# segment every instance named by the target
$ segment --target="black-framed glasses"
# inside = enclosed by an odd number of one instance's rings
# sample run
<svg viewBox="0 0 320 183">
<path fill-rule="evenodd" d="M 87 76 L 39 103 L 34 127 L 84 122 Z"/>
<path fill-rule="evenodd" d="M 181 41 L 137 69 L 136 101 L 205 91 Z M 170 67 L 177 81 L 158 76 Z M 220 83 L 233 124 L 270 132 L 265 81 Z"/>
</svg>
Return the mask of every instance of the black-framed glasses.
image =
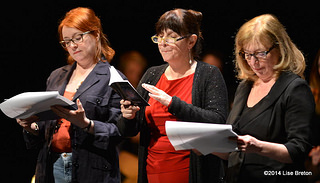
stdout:
<svg viewBox="0 0 320 183">
<path fill-rule="evenodd" d="M 176 38 L 168 37 L 162 37 L 154 35 L 154 36 L 151 37 L 151 39 L 153 42 L 154 43 L 161 43 L 162 39 L 165 43 L 169 44 L 173 44 L 176 43 L 176 42 L 186 38 L 190 36 L 190 35 L 180 37 Z"/>
<path fill-rule="evenodd" d="M 275 48 L 277 44 L 274 44 L 273 46 L 266 51 L 255 52 L 252 54 L 248 53 L 244 51 L 240 51 L 239 54 L 244 60 L 249 61 L 251 60 L 252 56 L 258 60 L 259 61 L 265 59 L 266 59 L 267 55 L 267 54 L 271 52 L 271 50 Z"/>
<path fill-rule="evenodd" d="M 72 38 L 73 39 L 69 39 L 61 41 L 60 40 L 60 44 L 61 44 L 63 48 L 69 47 L 71 44 L 71 42 L 75 44 L 81 43 L 83 40 L 83 36 L 92 32 L 93 31 L 86 31 L 86 32 L 74 35 Z"/>
</svg>

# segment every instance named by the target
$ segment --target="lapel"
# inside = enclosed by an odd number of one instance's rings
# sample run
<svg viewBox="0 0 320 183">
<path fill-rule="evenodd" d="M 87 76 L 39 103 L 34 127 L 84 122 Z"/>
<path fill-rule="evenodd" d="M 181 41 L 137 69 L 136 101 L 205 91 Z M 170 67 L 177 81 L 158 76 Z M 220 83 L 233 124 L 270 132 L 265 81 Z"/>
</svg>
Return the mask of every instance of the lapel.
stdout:
<svg viewBox="0 0 320 183">
<path fill-rule="evenodd" d="M 72 65 L 68 65 L 61 70 L 63 71 L 62 74 L 60 76 L 58 83 L 63 83 L 60 88 L 59 90 L 59 94 L 63 96 L 64 94 L 65 89 L 71 77 L 73 72 L 76 67 L 76 62 Z"/>
<path fill-rule="evenodd" d="M 283 72 L 278 79 L 271 89 L 267 96 L 264 98 L 257 104 L 253 108 L 252 112 L 246 114 L 241 116 L 241 121 L 243 120 L 247 122 L 248 123 L 249 122 L 266 110 L 278 100 L 278 99 L 288 86 L 293 80 L 299 77 L 299 76 L 290 72 Z M 251 84 L 246 82 L 243 87 L 239 94 L 235 100 L 233 109 L 235 110 L 230 113 L 230 118 L 228 119 L 228 123 L 233 124 L 238 122 L 240 118 L 240 115 L 243 109 L 246 104 L 248 96 L 252 86 L 252 81 Z"/>
<path fill-rule="evenodd" d="M 243 110 L 244 106 L 245 105 L 250 91 L 253 83 L 250 81 L 242 81 L 239 85 L 237 89 L 235 98 L 234 100 L 232 109 L 228 117 L 227 122 L 228 124 L 232 124 L 236 122 L 239 118 Z"/>
<path fill-rule="evenodd" d="M 110 64 L 107 62 L 101 62 L 100 60 L 97 64 L 80 86 L 74 96 L 73 101 L 77 101 L 75 100 L 80 97 L 84 92 L 97 83 L 98 83 L 103 75 L 110 75 L 110 69 L 109 71 Z M 69 82 L 71 75 L 68 80 Z"/>
</svg>

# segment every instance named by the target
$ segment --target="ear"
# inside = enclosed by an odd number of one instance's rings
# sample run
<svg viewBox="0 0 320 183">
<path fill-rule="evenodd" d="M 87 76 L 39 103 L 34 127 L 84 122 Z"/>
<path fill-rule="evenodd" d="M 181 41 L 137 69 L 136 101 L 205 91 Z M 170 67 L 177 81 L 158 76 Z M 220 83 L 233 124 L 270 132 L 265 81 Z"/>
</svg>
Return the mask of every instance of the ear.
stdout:
<svg viewBox="0 0 320 183">
<path fill-rule="evenodd" d="M 100 39 L 100 31 L 97 31 L 96 41 L 99 41 Z"/>
<path fill-rule="evenodd" d="M 190 51 L 196 43 L 198 38 L 199 37 L 195 34 L 193 34 L 189 37 L 189 40 L 188 47 Z"/>
</svg>

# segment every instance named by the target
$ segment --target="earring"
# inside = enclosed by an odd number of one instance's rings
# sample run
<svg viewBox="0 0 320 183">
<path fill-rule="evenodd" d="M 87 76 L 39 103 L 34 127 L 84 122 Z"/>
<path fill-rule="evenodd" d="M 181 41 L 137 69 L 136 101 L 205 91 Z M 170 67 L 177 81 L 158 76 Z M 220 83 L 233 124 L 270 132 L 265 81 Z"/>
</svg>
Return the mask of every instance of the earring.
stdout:
<svg viewBox="0 0 320 183">
<path fill-rule="evenodd" d="M 190 48 L 189 50 L 189 64 L 191 65 L 193 62 L 191 56 Z"/>
</svg>

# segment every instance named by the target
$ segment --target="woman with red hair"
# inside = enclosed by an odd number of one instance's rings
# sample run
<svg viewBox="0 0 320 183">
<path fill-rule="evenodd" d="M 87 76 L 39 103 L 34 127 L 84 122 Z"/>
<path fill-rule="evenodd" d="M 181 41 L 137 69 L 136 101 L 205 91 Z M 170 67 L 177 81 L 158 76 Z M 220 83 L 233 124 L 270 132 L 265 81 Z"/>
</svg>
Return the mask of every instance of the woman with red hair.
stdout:
<svg viewBox="0 0 320 183">
<path fill-rule="evenodd" d="M 40 149 L 36 171 L 36 182 L 54 182 L 58 183 L 73 182 L 119 182 L 120 178 L 118 156 L 116 149 L 117 140 L 120 135 L 117 128 L 114 124 L 120 113 L 120 97 L 108 86 L 110 78 L 109 63 L 114 54 L 114 50 L 110 47 L 107 39 L 102 30 L 100 19 L 95 15 L 94 11 L 88 8 L 75 8 L 68 12 L 59 25 L 58 30 L 62 47 L 68 52 L 68 65 L 53 71 L 47 81 L 47 91 L 59 91 L 59 93 L 67 98 L 76 102 L 78 110 L 71 110 L 58 106 L 52 106 L 52 110 L 61 118 L 58 120 L 38 121 L 36 115 L 25 119 L 17 119 L 17 122 L 24 128 L 27 144 L 30 148 L 37 147 Z"/>
</svg>

